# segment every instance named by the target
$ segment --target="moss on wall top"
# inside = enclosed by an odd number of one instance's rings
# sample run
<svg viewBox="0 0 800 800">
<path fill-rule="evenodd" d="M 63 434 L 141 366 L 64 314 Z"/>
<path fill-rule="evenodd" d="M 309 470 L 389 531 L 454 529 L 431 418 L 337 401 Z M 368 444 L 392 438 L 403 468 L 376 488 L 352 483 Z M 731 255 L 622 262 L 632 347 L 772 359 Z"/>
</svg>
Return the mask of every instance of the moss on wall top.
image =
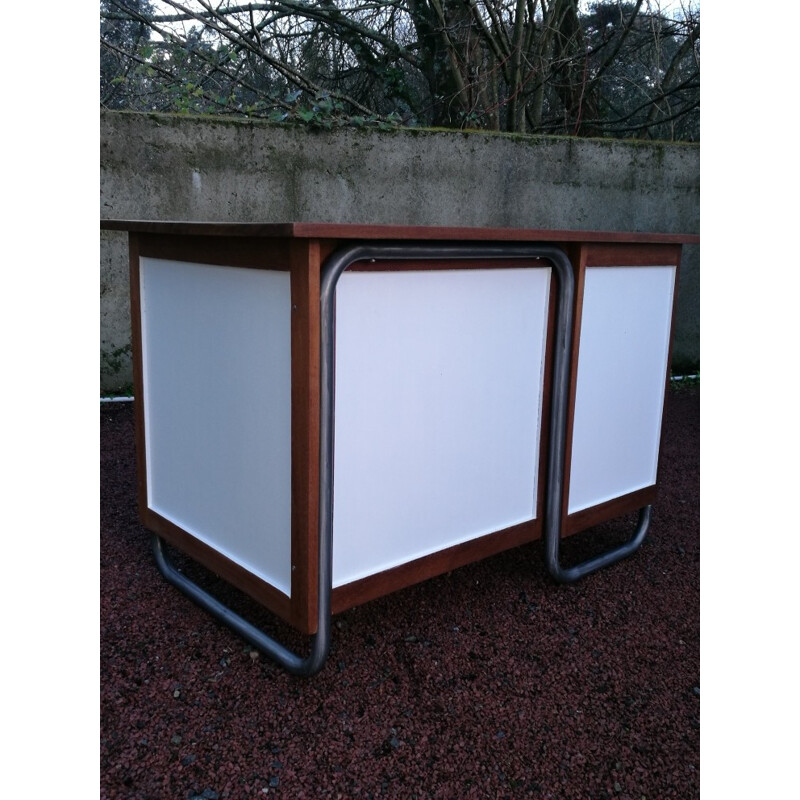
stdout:
<svg viewBox="0 0 800 800">
<path fill-rule="evenodd" d="M 273 128 L 283 130 L 293 130 L 311 134 L 331 134 L 342 131 L 356 132 L 371 136 L 408 136 L 412 137 L 433 136 L 447 136 L 467 139 L 475 137 L 493 138 L 535 146 L 557 143 L 585 142 L 607 147 L 638 147 L 659 151 L 662 157 L 665 149 L 676 148 L 699 151 L 699 143 L 636 139 L 598 138 L 581 138 L 566 136 L 515 133 L 477 129 L 458 129 L 431 127 L 378 126 L 374 124 L 358 124 L 336 121 L 329 127 L 299 121 L 275 122 L 266 119 L 243 117 L 224 117 L 213 115 L 118 111 L 101 111 L 102 115 L 109 117 L 122 115 L 150 119 L 158 125 L 167 125 L 177 127 L 193 124 L 216 125 L 230 127 Z"/>
</svg>

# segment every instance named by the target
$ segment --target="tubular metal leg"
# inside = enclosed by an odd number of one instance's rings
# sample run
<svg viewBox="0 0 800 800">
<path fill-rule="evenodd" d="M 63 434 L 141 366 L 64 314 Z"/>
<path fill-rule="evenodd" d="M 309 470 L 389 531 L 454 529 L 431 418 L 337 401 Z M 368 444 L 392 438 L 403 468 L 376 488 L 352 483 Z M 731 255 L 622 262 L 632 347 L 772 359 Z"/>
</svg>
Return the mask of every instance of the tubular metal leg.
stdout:
<svg viewBox="0 0 800 800">
<path fill-rule="evenodd" d="M 648 505 L 640 509 L 637 526 L 633 536 L 627 542 L 620 546 L 570 568 L 562 567 L 559 560 L 560 525 L 547 525 L 545 536 L 546 563 L 550 575 L 557 581 L 561 583 L 571 583 L 599 569 L 610 565 L 630 555 L 637 550 L 644 540 L 648 531 L 651 518 L 652 506 Z"/>
<path fill-rule="evenodd" d="M 311 653 L 305 658 L 298 656 L 230 609 L 176 569 L 169 559 L 164 548 L 162 539 L 154 534 L 153 539 L 153 550 L 158 568 L 167 581 L 183 592 L 202 608 L 236 632 L 240 636 L 291 673 L 300 676 L 310 676 L 319 671 L 325 663 L 330 647 L 330 593 L 327 594 L 327 603 L 322 602 L 323 593 L 320 594 L 318 631 L 312 638 Z"/>
</svg>

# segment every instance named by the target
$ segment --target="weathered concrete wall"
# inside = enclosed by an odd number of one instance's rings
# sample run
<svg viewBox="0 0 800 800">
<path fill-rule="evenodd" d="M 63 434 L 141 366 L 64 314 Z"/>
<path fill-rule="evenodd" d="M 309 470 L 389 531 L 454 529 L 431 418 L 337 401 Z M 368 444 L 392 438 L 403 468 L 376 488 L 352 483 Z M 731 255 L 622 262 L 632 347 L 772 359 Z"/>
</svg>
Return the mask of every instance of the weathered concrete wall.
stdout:
<svg viewBox="0 0 800 800">
<path fill-rule="evenodd" d="M 249 121 L 105 112 L 101 118 L 101 218 L 282 222 L 299 221 L 583 229 L 699 233 L 699 150 L 698 146 L 430 131 L 379 132 L 354 129 L 321 132 Z M 101 272 L 101 350 L 103 357 L 103 387 L 110 391 L 130 382 L 127 262 L 125 234 L 103 232 Z M 682 366 L 699 362 L 699 247 L 689 246 L 683 259 L 673 363 Z"/>
</svg>

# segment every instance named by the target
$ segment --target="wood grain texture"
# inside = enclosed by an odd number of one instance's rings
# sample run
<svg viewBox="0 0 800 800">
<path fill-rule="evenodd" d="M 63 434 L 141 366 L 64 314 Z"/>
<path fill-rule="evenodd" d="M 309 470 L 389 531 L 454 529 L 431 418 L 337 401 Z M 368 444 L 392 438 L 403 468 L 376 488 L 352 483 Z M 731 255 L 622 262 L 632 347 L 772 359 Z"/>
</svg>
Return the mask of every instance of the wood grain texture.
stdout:
<svg viewBox="0 0 800 800">
<path fill-rule="evenodd" d="M 137 503 L 140 517 L 143 521 L 148 505 L 147 491 L 144 398 L 141 310 L 141 294 L 139 236 L 133 233 L 129 235 L 129 269 L 132 359 L 134 392 L 135 442 L 136 450 L 136 481 Z"/>
<path fill-rule="evenodd" d="M 318 570 L 320 390 L 320 247 L 318 243 L 299 240 L 291 243 L 289 258 L 292 301 L 291 324 L 292 395 L 291 402 L 292 452 L 291 478 L 292 488 L 291 514 L 292 546 L 292 623 L 303 632 L 314 633 L 317 627 L 317 592 Z"/>
<path fill-rule="evenodd" d="M 676 265 L 680 262 L 681 248 L 680 244 L 656 244 L 634 243 L 623 246 L 619 243 L 599 243 L 595 244 L 586 244 L 583 249 L 585 254 L 586 266 L 592 267 L 601 266 L 653 266 Z"/>
<path fill-rule="evenodd" d="M 542 534 L 542 519 L 536 519 L 471 540 L 338 587 L 333 590 L 332 605 L 333 613 L 337 613 L 468 564 L 539 538 Z"/>
<path fill-rule="evenodd" d="M 653 485 L 613 499 L 609 501 L 567 515 L 562 525 L 562 535 L 566 536 L 580 532 L 623 515 L 640 509 L 645 506 L 653 503 L 657 495 L 657 486 Z"/>
<path fill-rule="evenodd" d="M 371 240 L 394 239 L 398 240 L 505 241 L 511 242 L 546 241 L 555 243 L 578 242 L 641 243 L 699 243 L 699 236 L 691 234 L 654 233 L 607 231 L 462 227 L 319 223 L 239 223 L 128 220 L 101 220 L 100 229 L 153 233 L 204 236 L 257 237 L 353 240 L 360 239 Z"/>
<path fill-rule="evenodd" d="M 573 323 L 570 362 L 570 368 L 564 460 L 563 493 L 561 507 L 561 536 L 567 535 L 565 522 L 568 515 L 568 507 L 572 459 L 574 422 L 575 414 L 578 361 L 585 282 L 586 267 L 588 254 L 588 248 L 583 245 L 578 247 L 574 247 L 569 254 L 573 267 L 573 273 L 575 281 L 575 294 L 573 308 Z"/>
<path fill-rule="evenodd" d="M 180 551 L 251 597 L 287 622 L 294 624 L 290 598 L 240 565 L 229 559 L 214 548 L 201 541 L 170 521 L 150 509 L 145 509 L 142 520 L 144 525 Z"/>
<path fill-rule="evenodd" d="M 285 270 L 289 269 L 290 251 L 291 240 L 263 238 L 250 236 L 240 237 L 231 235 L 221 236 L 179 235 L 171 233 L 144 233 L 139 236 L 140 256 L 203 264 L 234 267 Z"/>
</svg>

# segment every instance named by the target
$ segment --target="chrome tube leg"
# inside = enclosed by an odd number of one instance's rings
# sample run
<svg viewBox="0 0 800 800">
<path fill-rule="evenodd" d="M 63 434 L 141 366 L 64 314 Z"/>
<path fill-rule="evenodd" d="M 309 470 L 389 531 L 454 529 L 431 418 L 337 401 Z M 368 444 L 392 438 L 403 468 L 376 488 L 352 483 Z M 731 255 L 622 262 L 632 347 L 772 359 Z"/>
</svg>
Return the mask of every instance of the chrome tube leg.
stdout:
<svg viewBox="0 0 800 800">
<path fill-rule="evenodd" d="M 637 526 L 633 535 L 628 541 L 618 547 L 608 551 L 573 567 L 565 568 L 560 563 L 559 547 L 560 541 L 560 530 L 555 530 L 555 526 L 548 526 L 545 537 L 546 561 L 549 573 L 555 580 L 561 583 L 571 583 L 597 570 L 610 565 L 627 557 L 638 549 L 646 537 L 650 524 L 653 506 L 649 505 L 640 509 L 638 519 Z"/>
<path fill-rule="evenodd" d="M 160 536 L 153 535 L 153 551 L 158 568 L 166 580 L 185 594 L 198 605 L 227 626 L 252 645 L 292 674 L 302 676 L 310 676 L 319 671 L 325 663 L 330 647 L 330 621 L 329 604 L 320 610 L 317 633 L 313 635 L 310 654 L 304 658 L 294 653 L 236 613 L 178 570 L 169 559 Z M 327 604 L 320 603 L 320 607 Z"/>
</svg>

